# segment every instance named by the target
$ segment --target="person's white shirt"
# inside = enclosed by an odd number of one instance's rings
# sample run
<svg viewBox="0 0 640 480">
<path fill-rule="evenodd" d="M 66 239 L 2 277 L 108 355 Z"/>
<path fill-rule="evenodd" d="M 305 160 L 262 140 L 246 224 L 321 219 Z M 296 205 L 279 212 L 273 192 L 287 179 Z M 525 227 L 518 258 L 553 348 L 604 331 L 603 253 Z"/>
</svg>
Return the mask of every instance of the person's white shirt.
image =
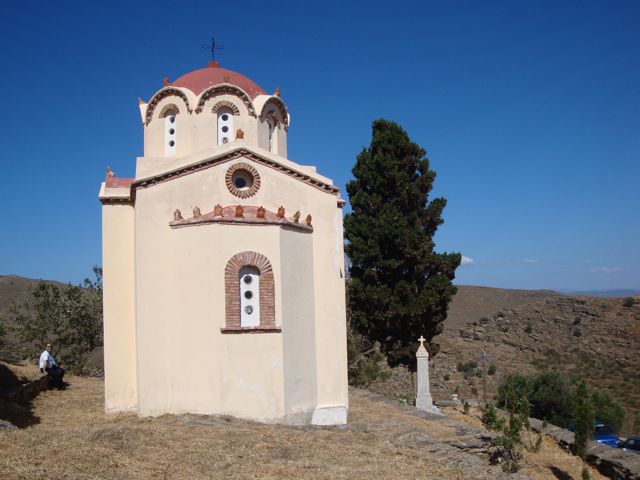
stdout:
<svg viewBox="0 0 640 480">
<path fill-rule="evenodd" d="M 56 365 L 56 363 L 55 359 L 52 354 L 51 354 L 46 350 L 44 350 L 41 355 L 39 361 L 39 368 L 44 370 L 46 364 L 48 368 L 50 368 Z"/>
</svg>

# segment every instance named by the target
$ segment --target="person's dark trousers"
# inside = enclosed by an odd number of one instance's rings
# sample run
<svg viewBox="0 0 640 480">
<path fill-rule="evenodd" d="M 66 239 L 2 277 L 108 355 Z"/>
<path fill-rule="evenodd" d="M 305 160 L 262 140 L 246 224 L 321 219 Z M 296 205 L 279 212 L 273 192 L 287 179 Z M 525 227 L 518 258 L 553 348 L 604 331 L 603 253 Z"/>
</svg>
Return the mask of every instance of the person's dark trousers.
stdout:
<svg viewBox="0 0 640 480">
<path fill-rule="evenodd" d="M 47 373 L 50 379 L 51 386 L 58 389 L 63 389 L 63 379 L 65 372 L 63 368 L 55 366 L 48 369 Z"/>
</svg>

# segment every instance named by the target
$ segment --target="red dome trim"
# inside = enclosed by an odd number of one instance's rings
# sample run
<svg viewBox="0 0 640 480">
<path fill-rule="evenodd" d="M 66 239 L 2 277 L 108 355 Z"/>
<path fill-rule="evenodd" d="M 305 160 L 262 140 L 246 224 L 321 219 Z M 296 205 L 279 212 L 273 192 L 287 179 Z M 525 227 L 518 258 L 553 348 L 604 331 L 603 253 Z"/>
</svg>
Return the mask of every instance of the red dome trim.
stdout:
<svg viewBox="0 0 640 480">
<path fill-rule="evenodd" d="M 217 85 L 209 88 L 201 95 L 195 110 L 196 113 L 200 113 L 203 109 L 206 101 L 218 94 L 229 94 L 240 98 L 251 116 L 256 117 L 256 111 L 251 99 L 247 93 L 235 85 L 227 84 L 223 84 L 221 85 Z"/>
<path fill-rule="evenodd" d="M 222 84 L 230 84 L 235 86 L 247 93 L 251 100 L 255 99 L 258 95 L 266 95 L 265 91 L 250 79 L 236 72 L 226 69 L 220 68 L 218 62 L 209 62 L 208 67 L 191 72 L 184 75 L 173 82 L 172 85 L 176 87 L 186 88 L 198 95 L 208 88 Z"/>
</svg>

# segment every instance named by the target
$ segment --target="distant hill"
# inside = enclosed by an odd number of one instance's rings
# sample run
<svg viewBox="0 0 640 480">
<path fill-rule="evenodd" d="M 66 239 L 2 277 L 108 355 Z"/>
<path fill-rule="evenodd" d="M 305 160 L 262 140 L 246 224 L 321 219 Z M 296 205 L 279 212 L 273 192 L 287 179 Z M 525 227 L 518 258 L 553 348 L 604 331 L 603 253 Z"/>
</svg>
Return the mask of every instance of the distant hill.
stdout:
<svg viewBox="0 0 640 480">
<path fill-rule="evenodd" d="M 605 297 L 625 297 L 640 296 L 640 290 L 626 289 L 617 289 L 615 290 L 604 290 L 582 291 L 560 290 L 557 291 L 563 295 L 576 296 L 582 296 Z"/>
<path fill-rule="evenodd" d="M 511 372 L 531 372 L 551 368 L 582 375 L 590 385 L 609 391 L 627 410 L 627 422 L 624 433 L 640 433 L 640 374 L 637 369 L 640 359 L 640 298 L 633 307 L 625 307 L 622 298 L 610 298 L 590 296 L 566 296 L 553 291 L 527 291 L 468 286 L 458 286 L 458 292 L 451 305 L 443 334 L 434 339 L 441 347 L 441 352 L 432 359 L 431 381 L 433 398 L 448 398 L 457 391 L 463 399 L 482 399 L 482 377 L 480 365 L 476 368 L 476 374 L 466 378 L 456 367 L 461 362 L 478 361 L 483 346 L 492 358 L 486 365 L 495 364 L 496 374 L 486 379 L 490 399 L 501 378 Z M 390 380 L 372 385 L 372 389 L 395 396 L 412 395 L 411 380 L 405 369 L 393 369 Z"/>
</svg>

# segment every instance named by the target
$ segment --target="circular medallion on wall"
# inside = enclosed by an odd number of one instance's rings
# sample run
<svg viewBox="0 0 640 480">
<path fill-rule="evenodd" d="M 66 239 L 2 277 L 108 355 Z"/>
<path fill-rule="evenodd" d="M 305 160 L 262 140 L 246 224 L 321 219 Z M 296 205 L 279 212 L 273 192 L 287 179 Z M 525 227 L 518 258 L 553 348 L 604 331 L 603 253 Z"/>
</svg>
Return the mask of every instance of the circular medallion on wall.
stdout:
<svg viewBox="0 0 640 480">
<path fill-rule="evenodd" d="M 248 198 L 254 195 L 258 190 L 260 186 L 260 177 L 256 169 L 247 163 L 236 163 L 228 168 L 226 172 L 225 179 L 227 187 L 232 194 L 240 198 Z"/>
</svg>

